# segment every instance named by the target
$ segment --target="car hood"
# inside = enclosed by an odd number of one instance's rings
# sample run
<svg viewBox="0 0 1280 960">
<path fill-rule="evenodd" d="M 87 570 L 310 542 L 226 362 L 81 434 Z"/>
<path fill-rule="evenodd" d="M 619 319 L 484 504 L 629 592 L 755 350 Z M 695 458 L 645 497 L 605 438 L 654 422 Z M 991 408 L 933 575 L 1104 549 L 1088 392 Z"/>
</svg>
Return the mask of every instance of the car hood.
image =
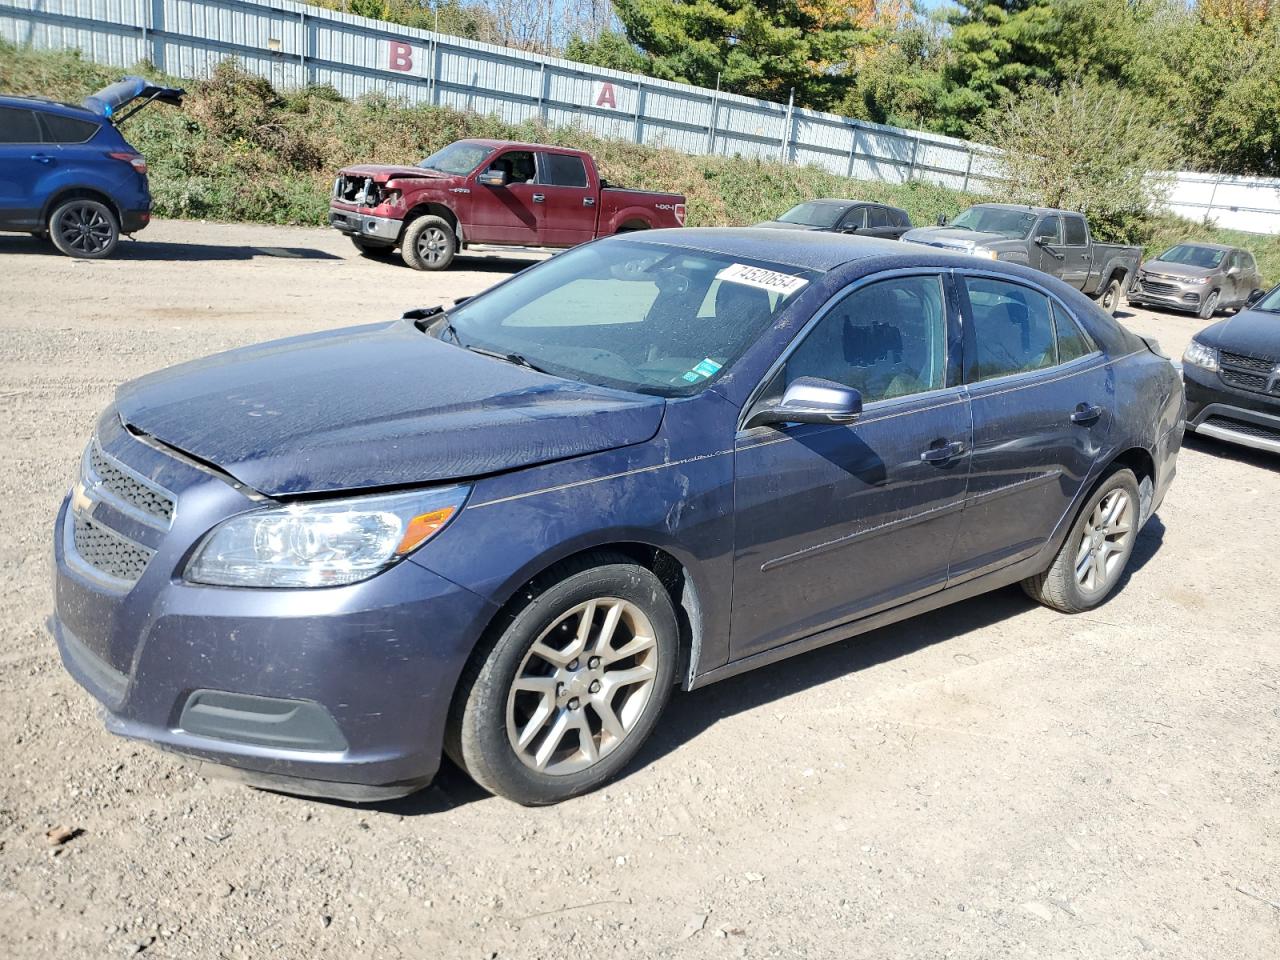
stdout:
<svg viewBox="0 0 1280 960">
<path fill-rule="evenodd" d="M 252 346 L 169 368 L 122 386 L 116 398 L 124 423 L 216 468 L 268 496 L 288 496 L 418 484 L 484 475 L 642 442 L 656 434 L 665 406 L 664 400 L 562 379 L 464 350 L 420 332 L 408 320 L 314 334 Z"/>
<path fill-rule="evenodd" d="M 368 177 L 376 182 L 383 183 L 397 179 L 455 179 L 450 175 L 416 166 L 390 165 L 374 165 L 370 164 L 347 167 L 341 171 L 342 176 Z"/>
<path fill-rule="evenodd" d="M 1142 269 L 1147 272 L 1177 279 L 1199 279 L 1216 272 L 1218 268 L 1208 268 L 1191 265 L 1154 260 L 1143 262 Z"/>
<path fill-rule="evenodd" d="M 1228 351 L 1276 361 L 1280 359 L 1280 315 L 1257 310 L 1244 310 L 1197 333 L 1196 338 L 1207 345 Z"/>
<path fill-rule="evenodd" d="M 905 233 L 901 239 L 904 241 L 956 249 L 966 249 L 985 244 L 1008 242 L 1010 238 L 1000 234 L 977 232 L 964 229 L 940 228 L 916 228 Z"/>
</svg>

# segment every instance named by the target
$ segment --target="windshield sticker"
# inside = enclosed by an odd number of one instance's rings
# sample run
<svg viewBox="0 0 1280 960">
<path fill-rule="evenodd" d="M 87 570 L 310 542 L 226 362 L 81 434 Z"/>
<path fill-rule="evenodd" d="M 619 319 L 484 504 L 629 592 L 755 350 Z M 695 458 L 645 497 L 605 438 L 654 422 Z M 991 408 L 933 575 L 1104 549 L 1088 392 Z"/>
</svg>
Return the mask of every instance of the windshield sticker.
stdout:
<svg viewBox="0 0 1280 960">
<path fill-rule="evenodd" d="M 690 383 L 695 383 L 702 379 L 707 378 L 713 375 L 721 369 L 722 365 L 709 358 L 706 358 L 681 377 L 683 380 Z"/>
<path fill-rule="evenodd" d="M 801 289 L 808 283 L 806 279 L 758 267 L 735 263 L 717 273 L 716 278 L 720 280 L 760 288 L 786 296 Z"/>
</svg>

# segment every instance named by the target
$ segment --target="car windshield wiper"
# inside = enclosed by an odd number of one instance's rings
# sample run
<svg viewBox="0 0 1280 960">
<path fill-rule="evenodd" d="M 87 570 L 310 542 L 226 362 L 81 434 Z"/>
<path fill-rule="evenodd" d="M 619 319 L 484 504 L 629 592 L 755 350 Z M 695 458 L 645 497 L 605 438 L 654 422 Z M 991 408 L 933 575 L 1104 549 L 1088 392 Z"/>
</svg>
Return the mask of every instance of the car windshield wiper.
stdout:
<svg viewBox="0 0 1280 960">
<path fill-rule="evenodd" d="M 473 344 L 461 344 L 459 341 L 459 345 L 472 352 L 497 359 L 530 369 L 536 372 L 547 373 L 544 369 L 538 366 L 519 353 L 499 351 L 490 349 Z M 452 325 L 448 324 L 446 329 L 452 329 Z M 456 330 L 453 335 L 456 337 Z"/>
</svg>

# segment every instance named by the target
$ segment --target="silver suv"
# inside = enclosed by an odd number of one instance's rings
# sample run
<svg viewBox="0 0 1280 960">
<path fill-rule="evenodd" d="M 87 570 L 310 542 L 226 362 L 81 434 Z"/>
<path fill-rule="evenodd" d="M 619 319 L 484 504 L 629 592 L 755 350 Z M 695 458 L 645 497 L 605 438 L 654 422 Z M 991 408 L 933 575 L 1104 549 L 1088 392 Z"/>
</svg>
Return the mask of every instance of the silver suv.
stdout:
<svg viewBox="0 0 1280 960">
<path fill-rule="evenodd" d="M 1222 309 L 1245 306 L 1261 295 L 1264 285 L 1253 255 L 1245 250 L 1220 244 L 1183 242 L 1176 245 L 1155 258 L 1144 263 L 1128 296 L 1128 302 L 1192 312 L 1206 320 Z"/>
</svg>

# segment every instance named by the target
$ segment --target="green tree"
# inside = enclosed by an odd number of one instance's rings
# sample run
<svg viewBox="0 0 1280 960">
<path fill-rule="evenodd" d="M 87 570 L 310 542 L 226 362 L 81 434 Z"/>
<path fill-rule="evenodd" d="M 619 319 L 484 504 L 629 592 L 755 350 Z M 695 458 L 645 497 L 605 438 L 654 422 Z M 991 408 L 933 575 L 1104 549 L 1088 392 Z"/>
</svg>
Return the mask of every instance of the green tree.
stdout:
<svg viewBox="0 0 1280 960">
<path fill-rule="evenodd" d="M 615 0 L 615 8 L 629 40 L 649 56 L 651 74 L 664 79 L 714 87 L 718 76 L 723 90 L 773 100 L 786 100 L 792 88 L 799 105 L 825 109 L 839 102 L 853 85 L 850 69 L 857 50 L 871 35 L 857 23 L 862 13 L 855 5 L 799 0 Z"/>
<path fill-rule="evenodd" d="M 622 33 L 608 31 L 593 40 L 576 35 L 570 39 L 564 51 L 565 58 L 573 61 L 611 69 L 636 73 L 648 73 L 650 65 L 646 56 L 632 45 Z"/>
<path fill-rule="evenodd" d="M 1167 172 L 1179 169 L 1183 159 L 1180 139 L 1172 126 L 1152 126 L 1141 97 L 1102 81 L 1064 84 L 1058 91 L 1037 85 L 1005 98 L 1000 109 L 988 113 L 979 130 L 985 140 L 1004 151 L 1000 163 L 1006 183 L 1002 191 L 1011 201 L 1080 211 L 1087 215 L 1096 234 L 1103 239 L 1134 243 L 1144 242 L 1153 216 L 1167 195 L 1172 182 Z"/>
</svg>

